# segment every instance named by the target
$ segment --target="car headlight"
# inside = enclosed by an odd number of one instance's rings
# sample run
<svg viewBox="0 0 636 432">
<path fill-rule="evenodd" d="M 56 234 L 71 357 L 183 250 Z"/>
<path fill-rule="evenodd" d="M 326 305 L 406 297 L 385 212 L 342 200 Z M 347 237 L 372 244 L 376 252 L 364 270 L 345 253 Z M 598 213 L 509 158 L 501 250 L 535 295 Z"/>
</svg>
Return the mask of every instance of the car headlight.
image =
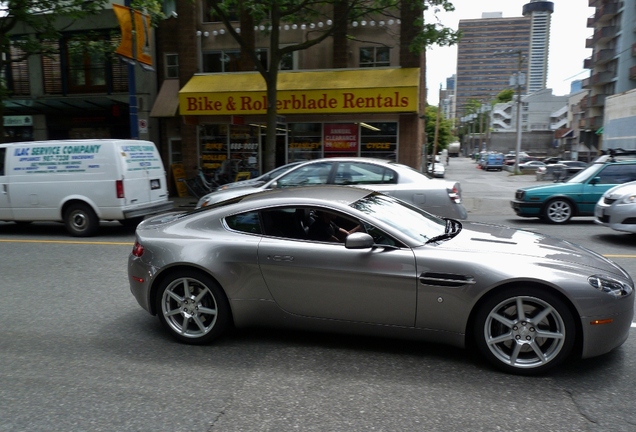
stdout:
<svg viewBox="0 0 636 432">
<path fill-rule="evenodd" d="M 208 205 L 210 201 L 209 198 L 208 198 L 204 196 L 197 202 L 196 207 L 197 208 L 199 208 L 204 207 Z"/>
<path fill-rule="evenodd" d="M 629 195 L 622 198 L 621 201 L 624 204 L 629 204 L 636 203 L 636 195 Z"/>
<path fill-rule="evenodd" d="M 632 293 L 633 288 L 628 284 L 613 278 L 603 275 L 594 275 L 587 278 L 590 285 L 598 290 L 606 293 L 618 297 L 626 296 Z"/>
</svg>

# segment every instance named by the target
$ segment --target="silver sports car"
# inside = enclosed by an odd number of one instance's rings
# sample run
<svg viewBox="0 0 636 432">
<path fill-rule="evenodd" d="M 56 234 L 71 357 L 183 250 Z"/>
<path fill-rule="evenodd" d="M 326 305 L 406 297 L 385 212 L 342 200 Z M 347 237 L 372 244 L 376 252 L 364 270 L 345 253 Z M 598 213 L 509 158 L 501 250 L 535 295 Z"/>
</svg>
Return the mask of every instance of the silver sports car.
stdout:
<svg viewBox="0 0 636 432">
<path fill-rule="evenodd" d="M 544 372 L 574 354 L 583 358 L 601 355 L 621 345 L 628 337 L 634 309 L 633 280 L 622 268 L 598 254 L 569 242 L 532 232 L 501 226 L 439 218 L 395 198 L 364 189 L 339 186 L 285 188 L 238 197 L 187 213 L 171 213 L 148 219 L 139 225 L 128 266 L 131 291 L 143 309 L 158 316 L 165 329 L 179 341 L 194 344 L 208 343 L 221 336 L 228 327 L 270 326 L 416 339 L 476 348 L 496 366 L 511 373 L 530 374 Z"/>
<path fill-rule="evenodd" d="M 375 158 L 337 157 L 312 160 L 297 165 L 265 182 L 253 184 L 241 187 L 221 188 L 199 199 L 197 208 L 209 205 L 235 197 L 265 190 L 303 186 L 328 185 L 326 184 L 357 186 L 378 191 L 405 201 L 436 215 L 462 220 L 467 218 L 467 213 L 461 201 L 461 187 L 458 182 L 433 178 L 405 165 Z"/>
</svg>

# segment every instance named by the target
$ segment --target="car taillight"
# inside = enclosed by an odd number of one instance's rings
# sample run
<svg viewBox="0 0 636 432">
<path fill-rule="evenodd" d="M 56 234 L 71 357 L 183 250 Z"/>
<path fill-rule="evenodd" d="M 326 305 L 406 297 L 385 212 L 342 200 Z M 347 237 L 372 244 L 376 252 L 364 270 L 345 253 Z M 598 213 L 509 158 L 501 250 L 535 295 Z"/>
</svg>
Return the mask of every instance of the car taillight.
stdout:
<svg viewBox="0 0 636 432">
<path fill-rule="evenodd" d="M 453 188 L 448 190 L 448 193 L 451 200 L 455 203 L 460 204 L 461 202 L 461 195 L 457 187 L 455 185 Z"/>
<path fill-rule="evenodd" d="M 140 243 L 136 241 L 133 247 L 132 251 L 132 255 L 137 257 L 141 257 L 142 256 L 144 252 L 144 248 Z"/>
<path fill-rule="evenodd" d="M 124 188 L 123 181 L 121 180 L 117 180 L 116 183 L 116 190 L 117 198 L 125 198 L 124 192 Z"/>
</svg>

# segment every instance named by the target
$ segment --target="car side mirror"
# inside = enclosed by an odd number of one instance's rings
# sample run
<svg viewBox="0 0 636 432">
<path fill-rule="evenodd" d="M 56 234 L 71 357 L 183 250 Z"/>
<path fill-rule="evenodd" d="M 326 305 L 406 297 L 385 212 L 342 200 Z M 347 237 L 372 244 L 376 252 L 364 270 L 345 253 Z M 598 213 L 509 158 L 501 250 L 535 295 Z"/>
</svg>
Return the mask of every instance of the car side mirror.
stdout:
<svg viewBox="0 0 636 432">
<path fill-rule="evenodd" d="M 592 178 L 590 182 L 590 184 L 595 185 L 599 183 L 601 179 L 597 175 L 597 177 Z"/>
<path fill-rule="evenodd" d="M 348 249 L 363 249 L 372 248 L 375 244 L 375 242 L 371 235 L 364 233 L 352 233 L 347 236 L 345 240 L 345 247 Z"/>
</svg>

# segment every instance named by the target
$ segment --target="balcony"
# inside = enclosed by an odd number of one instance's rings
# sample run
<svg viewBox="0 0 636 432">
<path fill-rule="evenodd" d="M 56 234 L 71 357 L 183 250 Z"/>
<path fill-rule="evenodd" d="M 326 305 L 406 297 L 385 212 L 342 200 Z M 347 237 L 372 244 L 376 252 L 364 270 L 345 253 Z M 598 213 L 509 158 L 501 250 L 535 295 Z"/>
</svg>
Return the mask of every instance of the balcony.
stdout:
<svg viewBox="0 0 636 432">
<path fill-rule="evenodd" d="M 596 30 L 593 37 L 594 43 L 600 43 L 609 41 L 617 36 L 619 30 L 617 26 L 606 26 L 608 27 L 603 27 Z"/>
<path fill-rule="evenodd" d="M 594 63 L 597 64 L 603 64 L 608 62 L 612 60 L 616 57 L 615 50 L 613 49 L 602 49 L 595 53 L 594 58 Z"/>
<path fill-rule="evenodd" d="M 592 69 L 594 64 L 591 57 L 584 59 L 583 68 L 586 69 Z"/>
<path fill-rule="evenodd" d="M 582 80 L 582 88 L 585 89 L 589 89 L 591 85 L 591 78 L 587 78 Z"/>
<path fill-rule="evenodd" d="M 588 48 L 594 48 L 595 42 L 595 41 L 594 37 L 589 37 L 591 38 L 587 38 L 585 42 L 585 47 Z"/>
<path fill-rule="evenodd" d="M 595 95 L 590 97 L 589 100 L 589 106 L 592 107 L 597 107 L 604 106 L 605 104 L 606 99 L 607 95 L 605 94 L 597 94 Z"/>
<path fill-rule="evenodd" d="M 615 76 L 614 72 L 607 71 L 603 71 L 592 75 L 590 78 L 591 79 L 590 84 L 593 86 L 606 84 L 612 82 Z M 631 69 L 630 71 L 630 78 L 631 76 Z"/>
<path fill-rule="evenodd" d="M 579 108 L 580 110 L 584 110 L 586 109 L 590 106 L 589 97 L 590 96 L 586 96 L 582 98 L 579 103 Z"/>
</svg>

